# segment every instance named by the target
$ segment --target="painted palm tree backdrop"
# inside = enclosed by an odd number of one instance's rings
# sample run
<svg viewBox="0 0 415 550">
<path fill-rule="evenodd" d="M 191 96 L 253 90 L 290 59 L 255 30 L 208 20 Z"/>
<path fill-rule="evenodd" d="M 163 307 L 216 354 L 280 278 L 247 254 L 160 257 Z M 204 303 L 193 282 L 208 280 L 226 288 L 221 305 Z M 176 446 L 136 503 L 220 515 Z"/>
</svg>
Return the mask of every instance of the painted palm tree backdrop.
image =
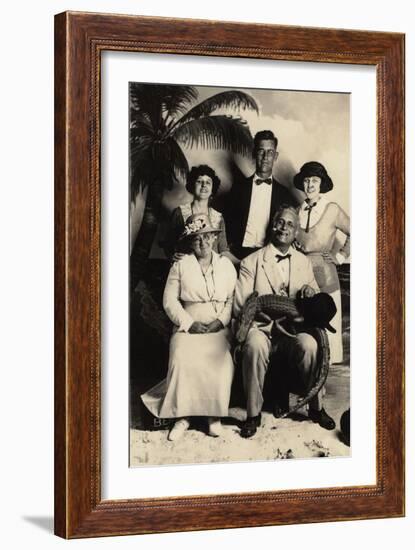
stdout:
<svg viewBox="0 0 415 550">
<path fill-rule="evenodd" d="M 195 86 L 159 84 L 130 83 L 130 197 L 133 204 L 139 193 L 146 193 L 146 198 L 144 212 L 140 228 L 132 248 L 130 267 L 130 279 L 133 290 L 143 274 L 162 210 L 162 199 L 164 191 L 169 190 L 178 182 L 184 183 L 189 167 L 185 152 L 188 148 L 219 149 L 242 155 L 252 155 L 252 136 L 248 124 L 239 114 L 240 110 L 253 110 L 258 114 L 259 110 L 256 101 L 247 93 L 237 90 L 227 90 L 209 97 L 198 103 L 198 90 Z"/>
</svg>

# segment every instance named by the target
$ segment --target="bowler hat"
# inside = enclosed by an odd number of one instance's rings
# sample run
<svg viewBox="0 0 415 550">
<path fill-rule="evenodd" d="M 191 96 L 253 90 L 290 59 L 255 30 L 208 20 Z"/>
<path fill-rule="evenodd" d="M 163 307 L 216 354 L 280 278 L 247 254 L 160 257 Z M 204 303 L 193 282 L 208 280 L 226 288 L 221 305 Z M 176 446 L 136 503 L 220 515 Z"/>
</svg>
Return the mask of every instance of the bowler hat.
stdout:
<svg viewBox="0 0 415 550">
<path fill-rule="evenodd" d="M 316 161 L 311 161 L 304 164 L 301 168 L 300 172 L 294 176 L 294 186 L 300 190 L 304 191 L 304 178 L 312 176 L 316 176 L 321 178 L 320 193 L 325 193 L 333 189 L 333 183 L 326 170 L 324 166 L 320 163 Z"/>
<path fill-rule="evenodd" d="M 326 329 L 333 333 L 336 333 L 336 329 L 329 324 L 331 320 L 337 312 L 337 308 L 333 299 L 328 293 L 320 292 L 309 298 L 305 298 L 303 306 L 304 316 L 305 323 L 309 326 L 312 326 Z"/>
</svg>

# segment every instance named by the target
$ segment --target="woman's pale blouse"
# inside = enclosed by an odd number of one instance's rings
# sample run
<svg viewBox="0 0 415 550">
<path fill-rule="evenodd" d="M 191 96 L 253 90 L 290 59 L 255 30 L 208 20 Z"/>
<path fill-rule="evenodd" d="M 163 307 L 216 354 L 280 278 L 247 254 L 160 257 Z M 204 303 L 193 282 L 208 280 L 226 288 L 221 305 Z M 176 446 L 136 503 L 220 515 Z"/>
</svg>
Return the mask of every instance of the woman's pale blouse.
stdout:
<svg viewBox="0 0 415 550">
<path fill-rule="evenodd" d="M 332 249 L 335 237 L 336 230 L 339 230 L 346 235 L 346 240 L 344 244 L 336 255 L 338 263 L 341 264 L 350 255 L 350 223 L 349 218 L 337 203 L 329 202 L 326 198 L 321 196 L 315 206 L 311 209 L 310 216 L 309 233 L 302 233 L 301 239 L 307 253 L 316 251 L 323 252 L 328 252 Z M 304 201 L 300 208 L 299 215 L 300 225 L 301 229 L 305 230 L 307 223 L 309 211 L 308 204 Z"/>
<path fill-rule="evenodd" d="M 186 303 L 214 303 L 218 309 L 217 317 L 225 327 L 230 323 L 233 298 L 237 275 L 234 267 L 228 258 L 220 256 L 212 251 L 212 263 L 204 275 L 200 265 L 194 254 L 185 255 L 180 261 L 174 263 L 170 270 L 163 295 L 163 306 L 170 320 L 177 326 L 179 331 L 188 331 L 194 321 L 191 315 L 182 307 Z"/>
</svg>

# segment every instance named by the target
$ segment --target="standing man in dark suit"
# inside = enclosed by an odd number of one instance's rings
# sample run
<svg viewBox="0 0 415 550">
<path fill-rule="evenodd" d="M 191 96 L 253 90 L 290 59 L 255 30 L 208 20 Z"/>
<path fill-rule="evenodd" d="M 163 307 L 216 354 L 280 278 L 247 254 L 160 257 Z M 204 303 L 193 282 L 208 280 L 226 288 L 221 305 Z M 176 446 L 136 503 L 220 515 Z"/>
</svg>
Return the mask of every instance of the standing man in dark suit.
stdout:
<svg viewBox="0 0 415 550">
<path fill-rule="evenodd" d="M 224 215 L 228 240 L 231 253 L 240 261 L 253 252 L 264 246 L 266 240 L 268 225 L 278 207 L 283 204 L 296 206 L 297 202 L 288 190 L 272 177 L 273 167 L 278 157 L 277 145 L 278 140 L 271 130 L 264 130 L 257 133 L 254 138 L 253 158 L 255 159 L 256 169 L 254 174 L 247 178 L 236 179 L 227 198 Z"/>
</svg>

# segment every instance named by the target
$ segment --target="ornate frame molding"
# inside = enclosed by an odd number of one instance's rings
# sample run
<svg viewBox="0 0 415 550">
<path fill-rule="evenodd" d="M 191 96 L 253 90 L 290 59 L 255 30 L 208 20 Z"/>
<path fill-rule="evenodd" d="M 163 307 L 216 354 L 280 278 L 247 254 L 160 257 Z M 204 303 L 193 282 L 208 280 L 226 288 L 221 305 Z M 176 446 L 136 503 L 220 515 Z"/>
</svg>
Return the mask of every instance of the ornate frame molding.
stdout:
<svg viewBox="0 0 415 550">
<path fill-rule="evenodd" d="M 55 17 L 55 391 L 55 533 L 67 538 L 283 524 L 403 516 L 404 510 L 404 34 L 386 33 L 112 15 L 66 12 Z M 101 501 L 100 271 L 100 96 L 101 51 L 113 50 L 374 65 L 377 71 L 377 466 L 377 485 L 350 487 L 237 494 L 107 501 Z M 195 40 L 196 36 L 209 36 L 209 43 Z"/>
</svg>

